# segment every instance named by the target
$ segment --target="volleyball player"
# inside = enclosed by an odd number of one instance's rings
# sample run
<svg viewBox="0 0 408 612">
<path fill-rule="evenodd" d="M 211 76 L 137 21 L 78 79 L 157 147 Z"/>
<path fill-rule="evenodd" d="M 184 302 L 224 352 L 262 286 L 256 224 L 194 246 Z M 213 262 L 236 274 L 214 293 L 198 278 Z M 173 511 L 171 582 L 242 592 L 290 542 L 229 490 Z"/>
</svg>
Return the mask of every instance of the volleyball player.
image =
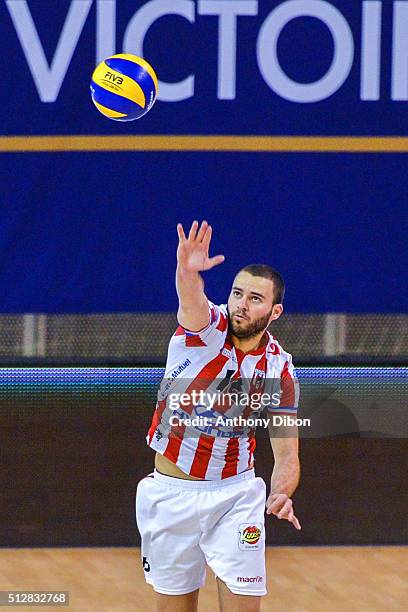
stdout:
<svg viewBox="0 0 408 612">
<path fill-rule="evenodd" d="M 154 472 L 139 482 L 136 500 L 136 517 L 142 540 L 142 557 L 146 580 L 156 591 L 157 609 L 169 612 L 191 612 L 197 610 L 199 589 L 204 583 L 207 564 L 217 577 L 220 611 L 258 612 L 260 608 L 260 598 L 266 594 L 264 512 L 271 514 L 291 522 L 296 529 L 301 529 L 290 499 L 299 482 L 298 435 L 271 436 L 274 464 L 267 500 L 265 482 L 254 474 L 255 435 L 253 429 L 234 427 L 226 431 L 216 427 L 194 427 L 189 424 L 188 417 L 203 415 L 237 414 L 237 404 L 204 406 L 190 401 L 193 392 L 230 388 L 249 380 L 251 389 L 264 389 L 267 381 L 279 381 L 278 401 L 266 407 L 268 415 L 296 415 L 298 397 L 297 384 L 291 357 L 267 330 L 270 324 L 281 316 L 283 309 L 284 283 L 280 274 L 268 265 L 250 265 L 237 273 L 226 305 L 217 306 L 206 298 L 201 273 L 225 261 L 222 255 L 209 257 L 212 230 L 208 223 L 194 221 L 187 238 L 181 224 L 177 225 L 178 237 L 176 285 L 179 300 L 178 317 L 179 326 L 170 341 L 165 373 L 147 440 L 150 447 L 156 451 Z M 248 416 L 253 408 L 246 406 L 243 413 Z M 181 400 L 174 406 L 174 395 Z"/>
</svg>

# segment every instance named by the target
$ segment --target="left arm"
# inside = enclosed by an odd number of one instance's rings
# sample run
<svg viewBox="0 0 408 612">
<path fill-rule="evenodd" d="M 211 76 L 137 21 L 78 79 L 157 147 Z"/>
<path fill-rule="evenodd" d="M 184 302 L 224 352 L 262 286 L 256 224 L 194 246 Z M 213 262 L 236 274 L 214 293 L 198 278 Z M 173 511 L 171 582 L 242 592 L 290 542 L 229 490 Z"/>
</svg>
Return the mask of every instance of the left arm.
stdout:
<svg viewBox="0 0 408 612">
<path fill-rule="evenodd" d="M 277 437 L 276 428 L 269 424 L 270 437 L 271 445 L 273 452 L 275 464 L 271 478 L 271 490 L 266 502 L 267 514 L 274 514 L 280 519 L 284 518 L 293 524 L 296 529 L 301 529 L 300 523 L 294 513 L 291 497 L 298 485 L 300 476 L 300 467 L 298 453 L 298 443 L 297 428 L 286 427 L 283 437 Z"/>
</svg>

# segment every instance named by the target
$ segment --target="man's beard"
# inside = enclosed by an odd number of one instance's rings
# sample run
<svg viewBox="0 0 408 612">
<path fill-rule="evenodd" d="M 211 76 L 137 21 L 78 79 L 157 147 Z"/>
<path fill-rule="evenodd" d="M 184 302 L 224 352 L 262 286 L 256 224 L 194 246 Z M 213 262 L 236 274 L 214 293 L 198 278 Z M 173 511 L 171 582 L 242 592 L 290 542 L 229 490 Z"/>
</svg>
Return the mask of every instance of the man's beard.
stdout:
<svg viewBox="0 0 408 612">
<path fill-rule="evenodd" d="M 228 310 L 229 324 L 229 328 L 234 336 L 240 339 L 248 339 L 254 337 L 260 333 L 266 330 L 268 326 L 270 318 L 273 308 L 269 313 L 263 316 L 256 319 L 250 323 L 244 328 L 239 327 L 234 320 L 230 312 Z M 236 312 L 232 314 L 237 314 Z"/>
</svg>

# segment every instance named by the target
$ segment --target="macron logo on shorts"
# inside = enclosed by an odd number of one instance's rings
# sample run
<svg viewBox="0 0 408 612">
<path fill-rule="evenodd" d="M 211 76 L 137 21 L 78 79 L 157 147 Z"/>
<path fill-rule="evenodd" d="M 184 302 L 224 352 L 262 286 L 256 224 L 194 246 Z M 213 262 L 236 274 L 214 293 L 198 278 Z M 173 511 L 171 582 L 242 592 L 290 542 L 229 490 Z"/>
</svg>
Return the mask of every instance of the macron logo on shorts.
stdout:
<svg viewBox="0 0 408 612">
<path fill-rule="evenodd" d="M 262 582 L 263 580 L 264 579 L 260 576 L 250 577 L 244 577 L 238 576 L 237 579 L 238 582 L 242 582 L 246 583 L 251 582 Z"/>
<path fill-rule="evenodd" d="M 150 572 L 150 566 L 149 562 L 148 562 L 146 557 L 143 557 L 142 564 L 143 564 L 143 568 L 145 572 Z"/>
</svg>

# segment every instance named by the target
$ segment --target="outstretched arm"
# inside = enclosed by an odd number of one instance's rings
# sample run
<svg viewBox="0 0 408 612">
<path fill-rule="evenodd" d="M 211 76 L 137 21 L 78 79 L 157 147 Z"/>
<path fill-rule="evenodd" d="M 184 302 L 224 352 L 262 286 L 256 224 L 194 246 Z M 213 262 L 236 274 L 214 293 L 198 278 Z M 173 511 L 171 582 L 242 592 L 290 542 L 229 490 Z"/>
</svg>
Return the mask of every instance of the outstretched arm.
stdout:
<svg viewBox="0 0 408 612">
<path fill-rule="evenodd" d="M 209 249 L 212 233 L 212 229 L 207 222 L 203 221 L 200 228 L 198 222 L 194 221 L 186 238 L 182 224 L 178 224 L 177 229 L 179 240 L 177 255 L 176 287 L 179 300 L 178 321 L 182 326 L 191 331 L 198 331 L 204 328 L 209 322 L 208 302 L 204 292 L 204 282 L 199 272 L 208 270 L 224 261 L 224 256 L 220 255 L 209 258 Z"/>
<path fill-rule="evenodd" d="M 294 513 L 292 500 L 291 497 L 299 482 L 300 470 L 298 454 L 298 441 L 296 428 L 287 428 L 286 437 L 276 437 L 276 434 L 271 431 L 271 435 L 270 439 L 275 461 L 274 467 L 271 479 L 271 488 L 270 493 L 266 502 L 266 514 L 274 514 L 280 519 L 285 519 L 292 523 L 296 529 L 300 530 L 301 528 L 299 521 Z"/>
</svg>

